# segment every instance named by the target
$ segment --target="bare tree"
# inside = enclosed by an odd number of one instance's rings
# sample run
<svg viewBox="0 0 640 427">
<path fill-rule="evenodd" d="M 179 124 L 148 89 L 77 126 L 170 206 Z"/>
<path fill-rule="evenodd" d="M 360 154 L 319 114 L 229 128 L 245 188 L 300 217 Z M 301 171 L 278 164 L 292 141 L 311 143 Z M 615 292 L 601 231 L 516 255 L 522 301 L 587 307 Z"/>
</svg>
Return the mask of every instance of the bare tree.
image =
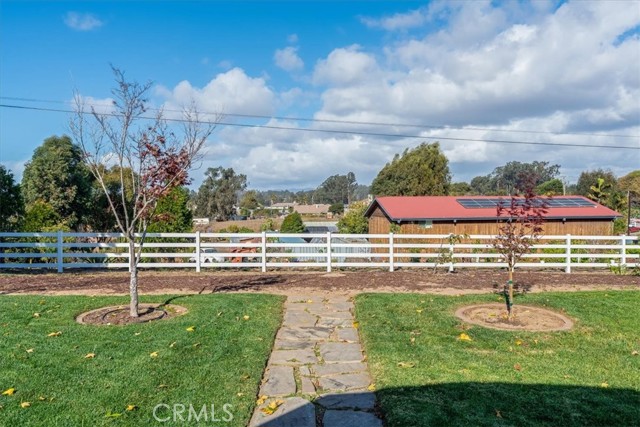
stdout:
<svg viewBox="0 0 640 427">
<path fill-rule="evenodd" d="M 202 147 L 220 119 L 220 115 L 207 122 L 201 121 L 194 104 L 183 112 L 183 118 L 175 121 L 182 125 L 182 131 L 179 136 L 173 132 L 161 110 L 151 118 L 147 114 L 147 94 L 152 87 L 151 83 L 142 84 L 126 81 L 124 72 L 112 66 L 116 84 L 112 92 L 114 98 L 112 112 L 97 111 L 94 106 L 87 107 L 82 97 L 76 91 L 75 98 L 75 114 L 72 118 L 70 125 L 74 138 L 83 151 L 86 162 L 106 196 L 111 211 L 128 244 L 130 279 L 130 315 L 138 318 L 138 267 L 149 221 L 154 215 L 158 199 L 176 187 L 189 184 L 189 171 L 199 159 Z M 120 191 L 116 193 L 109 189 L 105 180 L 106 166 L 110 163 L 118 167 Z"/>
<path fill-rule="evenodd" d="M 529 179 L 526 184 L 523 196 L 511 195 L 509 205 L 501 201 L 497 206 L 497 212 L 498 220 L 505 218 L 498 228 L 498 234 L 494 239 L 492 244 L 506 262 L 508 267 L 509 275 L 507 286 L 504 292 L 508 313 L 508 318 L 512 320 L 513 292 L 513 273 L 516 265 L 525 253 L 529 252 L 530 248 L 538 241 L 543 231 L 544 216 L 547 212 L 548 205 L 545 199 L 536 196 L 534 188 L 535 180 Z"/>
</svg>

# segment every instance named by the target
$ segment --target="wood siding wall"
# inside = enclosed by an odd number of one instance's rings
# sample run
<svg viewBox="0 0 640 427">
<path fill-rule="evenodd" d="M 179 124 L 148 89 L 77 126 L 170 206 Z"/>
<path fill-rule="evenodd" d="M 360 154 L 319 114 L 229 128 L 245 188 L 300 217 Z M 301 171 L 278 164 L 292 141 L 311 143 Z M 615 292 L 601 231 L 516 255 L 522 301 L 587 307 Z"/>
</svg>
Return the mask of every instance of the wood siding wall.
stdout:
<svg viewBox="0 0 640 427">
<path fill-rule="evenodd" d="M 451 221 L 433 221 L 431 228 L 425 228 L 424 223 L 414 222 L 404 222 L 400 224 L 400 234 L 468 234 L 489 235 L 498 233 L 498 223 L 494 221 L 459 221 L 455 223 Z M 564 223 L 560 220 L 549 220 L 544 223 L 544 234 L 551 235 L 613 235 L 613 222 L 609 220 L 595 220 L 568 220 Z M 369 234 L 385 234 L 390 232 L 390 220 L 378 206 L 369 219 Z"/>
</svg>

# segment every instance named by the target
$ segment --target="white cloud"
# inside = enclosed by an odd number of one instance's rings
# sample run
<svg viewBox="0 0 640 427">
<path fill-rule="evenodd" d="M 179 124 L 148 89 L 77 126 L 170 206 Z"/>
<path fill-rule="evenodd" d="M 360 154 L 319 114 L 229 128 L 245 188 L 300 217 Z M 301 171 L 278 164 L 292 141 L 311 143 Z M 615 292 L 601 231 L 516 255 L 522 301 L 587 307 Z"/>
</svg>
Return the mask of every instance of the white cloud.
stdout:
<svg viewBox="0 0 640 427">
<path fill-rule="evenodd" d="M 376 19 L 369 17 L 361 17 L 360 19 L 362 23 L 371 28 L 381 28 L 390 31 L 403 30 L 418 27 L 425 23 L 429 18 L 424 8 L 413 10 L 406 13 L 398 13 L 391 16 L 378 19 Z"/>
<path fill-rule="evenodd" d="M 77 31 L 90 31 L 99 28 L 104 25 L 104 22 L 102 21 L 94 15 L 89 13 L 82 13 L 71 11 L 65 15 L 64 19 L 64 23 L 70 28 Z"/>
<path fill-rule="evenodd" d="M 378 66 L 375 59 L 372 55 L 362 52 L 360 46 L 353 45 L 346 48 L 339 48 L 332 51 L 326 59 L 318 61 L 313 74 L 313 81 L 317 84 L 325 84 L 346 87 L 366 81 L 378 75 Z"/>
<path fill-rule="evenodd" d="M 299 38 L 297 34 L 294 33 L 287 36 L 287 40 L 288 42 L 293 44 L 298 42 Z"/>
<path fill-rule="evenodd" d="M 298 56 L 297 52 L 298 48 L 289 46 L 283 49 L 279 49 L 275 51 L 274 56 L 274 60 L 276 65 L 280 68 L 286 71 L 290 72 L 302 70 L 304 67 L 304 63 L 302 59 Z"/>
<path fill-rule="evenodd" d="M 276 97 L 272 90 L 267 86 L 264 78 L 254 78 L 247 76 L 241 68 L 234 68 L 224 73 L 220 73 L 205 86 L 201 88 L 195 87 L 187 80 L 178 83 L 172 90 L 160 85 L 156 89 L 156 93 L 166 100 L 165 105 L 166 110 L 180 110 L 194 102 L 199 111 L 206 113 L 234 113 L 263 115 L 272 113 Z"/>
</svg>

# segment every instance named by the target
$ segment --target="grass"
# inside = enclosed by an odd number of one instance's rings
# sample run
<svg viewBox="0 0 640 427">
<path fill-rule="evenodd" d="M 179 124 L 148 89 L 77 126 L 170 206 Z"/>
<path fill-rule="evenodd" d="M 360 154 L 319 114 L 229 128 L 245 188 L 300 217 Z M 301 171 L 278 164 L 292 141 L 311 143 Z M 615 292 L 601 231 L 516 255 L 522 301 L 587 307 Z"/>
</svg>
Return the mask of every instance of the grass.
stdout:
<svg viewBox="0 0 640 427">
<path fill-rule="evenodd" d="M 0 392 L 15 387 L 15 394 L 0 396 L 0 425 L 23 426 L 96 426 L 195 425 L 195 422 L 156 422 L 153 417 L 154 406 L 161 404 L 156 413 L 161 420 L 172 416 L 174 404 L 185 405 L 184 420 L 188 419 L 189 404 L 203 423 L 202 407 L 206 404 L 209 424 L 212 404 L 216 419 L 230 418 L 223 405 L 234 418 L 228 422 L 217 421 L 215 425 L 242 426 L 247 424 L 254 406 L 259 385 L 281 318 L 282 297 L 268 295 L 200 295 L 176 297 L 172 302 L 189 308 L 187 314 L 168 320 L 128 326 L 92 326 L 76 324 L 73 317 L 86 310 L 128 302 L 124 297 L 78 297 L 0 296 Z M 164 302 L 168 297 L 144 297 L 142 302 Z M 62 332 L 60 336 L 48 337 L 49 332 Z M 126 411 L 127 405 L 136 405 L 135 411 Z M 84 358 L 88 353 L 95 353 L 95 358 Z M 30 402 L 30 407 L 22 408 L 22 402 Z M 193 332 L 186 331 L 191 326 L 196 326 Z"/>
<path fill-rule="evenodd" d="M 356 298 L 356 313 L 380 403 L 388 426 L 623 426 L 640 425 L 640 356 L 632 354 L 640 349 L 640 292 L 634 291 L 532 294 L 518 297 L 516 303 L 544 306 L 566 313 L 576 321 L 574 329 L 567 332 L 528 333 L 492 330 L 464 323 L 453 316 L 456 308 L 469 303 L 496 301 L 496 295 L 453 297 L 407 294 L 363 294 Z M 471 342 L 457 339 L 463 331 L 471 337 Z"/>
</svg>

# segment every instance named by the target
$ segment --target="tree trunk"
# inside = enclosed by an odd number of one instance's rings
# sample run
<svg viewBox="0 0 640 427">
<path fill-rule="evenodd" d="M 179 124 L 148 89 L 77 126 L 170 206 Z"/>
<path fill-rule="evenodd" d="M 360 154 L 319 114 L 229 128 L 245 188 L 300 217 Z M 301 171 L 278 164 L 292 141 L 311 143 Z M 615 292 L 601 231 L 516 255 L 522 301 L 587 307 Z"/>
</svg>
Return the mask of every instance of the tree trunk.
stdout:
<svg viewBox="0 0 640 427">
<path fill-rule="evenodd" d="M 135 318 L 139 316 L 138 311 L 138 277 L 136 257 L 135 248 L 135 237 L 129 238 L 129 259 L 130 281 L 129 289 L 130 293 L 130 316 Z"/>
<path fill-rule="evenodd" d="M 508 319 L 511 320 L 512 318 L 513 295 L 513 267 L 509 268 L 508 290 L 508 299 L 507 303 L 508 315 Z"/>
</svg>

